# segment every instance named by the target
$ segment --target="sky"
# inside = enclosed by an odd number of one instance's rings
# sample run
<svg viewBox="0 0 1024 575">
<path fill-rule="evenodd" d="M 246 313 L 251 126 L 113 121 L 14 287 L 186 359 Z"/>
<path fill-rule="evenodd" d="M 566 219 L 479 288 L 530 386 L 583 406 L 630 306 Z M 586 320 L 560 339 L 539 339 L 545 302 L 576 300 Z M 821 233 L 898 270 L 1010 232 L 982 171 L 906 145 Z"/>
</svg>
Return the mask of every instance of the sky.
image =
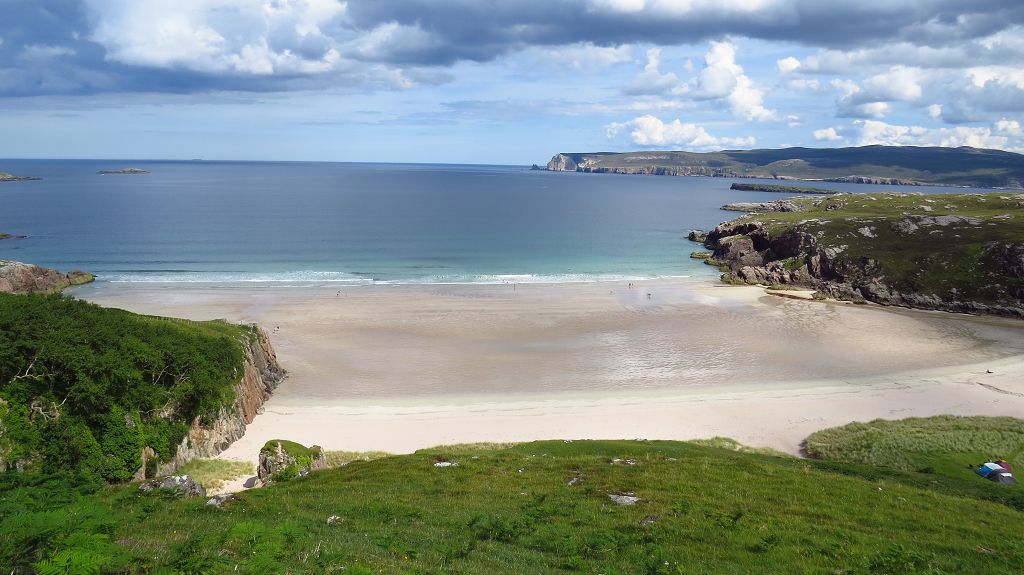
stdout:
<svg viewBox="0 0 1024 575">
<path fill-rule="evenodd" d="M 676 149 L 696 151 L 797 146 L 828 147 L 877 144 L 967 146 L 1024 152 L 1024 1 L 1009 0 L 481 0 L 0 0 L 0 158 L 219 159 L 541 164 L 558 152 Z"/>
</svg>

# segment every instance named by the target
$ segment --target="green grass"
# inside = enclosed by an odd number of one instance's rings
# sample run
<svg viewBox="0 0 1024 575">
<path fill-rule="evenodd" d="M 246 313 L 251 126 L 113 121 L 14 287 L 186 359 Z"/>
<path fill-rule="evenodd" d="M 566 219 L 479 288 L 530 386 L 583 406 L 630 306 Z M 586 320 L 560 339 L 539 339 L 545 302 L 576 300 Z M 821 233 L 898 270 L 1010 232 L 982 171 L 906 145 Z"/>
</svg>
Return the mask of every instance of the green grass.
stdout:
<svg viewBox="0 0 1024 575">
<path fill-rule="evenodd" d="M 865 423 L 856 422 L 840 427 L 815 432 L 807 438 L 805 448 L 809 456 L 836 461 L 874 465 L 912 471 L 923 471 L 957 477 L 972 478 L 975 470 L 980 464 L 993 459 L 1005 459 L 1017 468 L 1024 470 L 1024 420 L 1008 417 L 990 417 L 978 416 L 964 417 L 947 415 L 923 418 L 911 418 L 900 420 L 876 420 Z"/>
<path fill-rule="evenodd" d="M 190 461 L 178 469 L 174 474 L 181 475 L 188 475 L 209 490 L 219 489 L 225 482 L 239 477 L 255 475 L 255 467 L 253 463 L 249 462 L 212 459 Z"/>
<path fill-rule="evenodd" d="M 716 437 L 714 447 L 670 441 L 544 441 L 505 447 L 443 447 L 316 472 L 306 478 L 239 493 L 239 499 L 218 510 L 199 500 L 172 499 L 161 493 L 143 494 L 131 486 L 104 488 L 64 504 L 95 524 L 107 539 L 91 543 L 56 535 L 57 548 L 35 548 L 40 557 L 76 545 L 92 545 L 122 572 L 183 573 L 452 573 L 496 575 L 506 573 L 844 573 L 1018 573 L 1024 570 L 1024 514 L 1010 506 L 957 492 L 955 487 L 934 484 L 922 474 L 737 451 L 733 442 Z M 0 500 L 0 527 L 19 548 L 37 540 L 34 514 L 47 512 L 17 489 L 7 488 Z M 610 501 L 608 493 L 633 492 L 641 501 L 629 508 Z M 3 572 L 28 573 L 5 557 L 0 563 Z M 434 467 L 438 460 L 457 462 L 457 467 Z M 1006 491 L 1006 487 L 979 481 L 989 489 Z"/>
<path fill-rule="evenodd" d="M 311 460 L 320 457 L 324 450 L 318 446 L 313 446 L 307 447 L 293 441 L 278 439 L 274 439 L 266 442 L 261 449 L 261 453 L 267 453 L 271 454 L 276 453 L 278 446 L 288 455 L 295 458 L 307 458 Z"/>
<path fill-rule="evenodd" d="M 380 451 L 357 452 L 349 451 L 325 451 L 324 454 L 329 468 L 340 467 L 358 461 L 370 461 L 390 456 L 391 454 Z"/>
</svg>

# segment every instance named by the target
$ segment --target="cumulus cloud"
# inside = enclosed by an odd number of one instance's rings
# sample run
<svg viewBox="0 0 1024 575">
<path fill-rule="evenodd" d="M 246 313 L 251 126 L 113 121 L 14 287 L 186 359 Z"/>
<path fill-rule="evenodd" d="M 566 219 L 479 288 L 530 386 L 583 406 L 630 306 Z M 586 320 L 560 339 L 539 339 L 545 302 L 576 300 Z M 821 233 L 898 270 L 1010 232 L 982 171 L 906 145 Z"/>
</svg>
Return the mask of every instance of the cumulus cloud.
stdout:
<svg viewBox="0 0 1024 575">
<path fill-rule="evenodd" d="M 921 145 L 951 147 L 968 146 L 978 148 L 989 148 L 1024 151 L 1024 141 L 1021 137 L 1020 126 L 1016 121 L 1007 121 L 989 126 L 958 126 L 951 128 L 940 128 L 930 129 L 922 126 L 889 124 L 885 122 L 873 120 L 858 120 L 853 123 L 859 131 L 857 145 Z"/>
<path fill-rule="evenodd" d="M 780 59 L 776 62 L 778 70 L 784 74 L 793 72 L 800 68 L 801 62 L 797 59 L 791 56 L 783 59 Z"/>
<path fill-rule="evenodd" d="M 820 141 L 837 141 L 842 140 L 842 138 L 835 127 L 829 127 L 822 129 L 814 130 L 813 135 L 814 139 Z"/>
<path fill-rule="evenodd" d="M 662 73 L 659 69 L 660 64 L 661 50 L 657 48 L 647 49 L 647 61 L 644 68 L 624 90 L 628 94 L 639 95 L 662 94 L 674 87 L 679 80 L 674 73 Z"/>
<path fill-rule="evenodd" d="M 611 139 L 627 132 L 632 143 L 642 146 L 679 146 L 686 149 L 697 150 L 719 149 L 724 146 L 741 147 L 750 147 L 756 144 L 755 137 L 716 137 L 710 134 L 701 126 L 691 123 L 683 123 L 679 118 L 667 123 L 652 115 L 644 115 L 623 123 L 612 123 L 606 127 L 607 136 Z"/>
<path fill-rule="evenodd" d="M 748 120 L 764 121 L 776 119 L 776 112 L 764 106 L 763 101 L 764 94 L 744 72 L 743 68 L 736 62 L 736 45 L 731 42 L 711 42 L 711 48 L 705 56 L 705 66 L 696 78 L 680 92 L 686 93 L 691 97 L 699 99 L 724 99 L 728 101 L 733 115 Z"/>
</svg>

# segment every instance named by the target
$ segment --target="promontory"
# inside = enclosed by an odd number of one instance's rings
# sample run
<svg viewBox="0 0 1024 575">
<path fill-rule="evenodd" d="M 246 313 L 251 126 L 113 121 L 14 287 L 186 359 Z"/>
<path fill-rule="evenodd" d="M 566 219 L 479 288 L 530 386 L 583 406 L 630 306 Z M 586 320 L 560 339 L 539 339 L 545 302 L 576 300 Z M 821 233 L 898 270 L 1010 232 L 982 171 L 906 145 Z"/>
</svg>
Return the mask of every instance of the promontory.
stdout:
<svg viewBox="0 0 1024 575">
<path fill-rule="evenodd" d="M 602 173 L 807 180 L 895 185 L 935 185 L 1024 189 L 1024 155 L 993 149 L 870 145 L 870 146 L 819 149 L 799 147 L 776 149 L 732 150 L 703 153 L 679 151 L 658 151 L 578 153 L 558 153 L 547 163 L 546 170 Z"/>
</svg>

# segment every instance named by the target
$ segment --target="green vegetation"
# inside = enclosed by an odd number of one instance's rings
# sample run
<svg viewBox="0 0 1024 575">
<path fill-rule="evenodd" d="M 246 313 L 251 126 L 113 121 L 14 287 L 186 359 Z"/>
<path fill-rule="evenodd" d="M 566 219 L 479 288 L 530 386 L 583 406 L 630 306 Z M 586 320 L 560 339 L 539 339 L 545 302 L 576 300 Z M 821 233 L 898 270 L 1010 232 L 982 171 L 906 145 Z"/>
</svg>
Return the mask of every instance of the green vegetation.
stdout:
<svg viewBox="0 0 1024 575">
<path fill-rule="evenodd" d="M 705 153 L 677 151 L 650 151 L 619 153 L 572 153 L 556 155 L 548 165 L 550 169 L 566 169 L 578 171 L 731 177 L 779 178 L 810 180 L 871 181 L 884 184 L 919 183 L 982 187 L 1020 188 L 1024 182 L 1024 155 L 1004 151 L 959 147 L 872 146 L 837 148 L 808 148 L 796 147 L 777 149 L 733 150 Z"/>
<path fill-rule="evenodd" d="M 0 295 L 0 467 L 24 469 L 46 473 L 71 472 L 109 481 L 128 481 L 141 465 L 141 452 L 148 445 L 162 461 L 170 460 L 195 417 L 212 417 L 219 408 L 231 402 L 244 358 L 242 340 L 256 336 L 251 328 L 219 322 L 197 322 L 142 316 L 53 295 Z"/>
<path fill-rule="evenodd" d="M 142 494 L 133 486 L 97 488 L 93 484 L 2 478 L 0 505 L 0 572 L 21 574 L 44 561 L 87 560 L 103 566 L 95 572 L 210 573 L 550 573 L 949 573 L 1018 573 L 1024 570 L 1024 514 L 1008 506 L 958 492 L 955 486 L 933 484 L 930 475 L 737 451 L 730 441 L 714 439 L 725 448 L 666 441 L 545 441 L 506 447 L 444 447 L 316 472 L 309 477 L 243 493 L 219 510 L 200 499 L 176 499 L 162 493 Z M 641 499 L 632 506 L 617 505 L 608 494 L 632 493 Z M 995 484 L 976 480 L 988 489 L 1008 491 Z M 41 502 L 33 497 L 36 490 L 47 490 Z M 439 460 L 459 464 L 437 468 Z"/>
<path fill-rule="evenodd" d="M 261 453 L 275 454 L 279 448 L 287 455 L 297 459 L 301 458 L 305 458 L 311 461 L 322 456 L 323 450 L 318 446 L 314 446 L 306 447 L 296 442 L 278 439 L 274 439 L 265 443 L 261 449 Z"/>
<path fill-rule="evenodd" d="M 1024 297 L 1024 273 L 1012 252 L 1024 245 L 1024 194 L 996 193 L 982 194 L 847 194 L 818 198 L 788 198 L 800 207 L 800 211 L 761 213 L 739 217 L 734 223 L 759 222 L 769 240 L 797 234 L 813 236 L 819 249 L 837 248 L 834 267 L 849 275 L 848 280 L 858 279 L 856 274 L 883 279 L 886 285 L 903 293 L 934 294 L 944 299 L 1019 307 Z M 795 260 L 788 260 L 787 269 L 797 264 Z"/>
<path fill-rule="evenodd" d="M 347 451 L 325 451 L 324 455 L 326 459 L 327 466 L 332 468 L 336 467 L 340 467 L 356 461 L 370 461 L 390 456 L 391 454 L 380 451 L 357 452 Z"/>
<path fill-rule="evenodd" d="M 706 259 L 711 258 L 713 254 L 708 251 L 694 251 L 690 253 L 690 258 L 697 259 Z"/>
<path fill-rule="evenodd" d="M 866 423 L 855 422 L 845 426 L 819 431 L 807 437 L 805 448 L 809 456 L 816 458 L 971 478 L 977 465 L 989 460 L 1003 459 L 1024 470 L 1024 420 L 1008 417 L 982 417 L 937 416 L 896 420 L 876 420 Z"/>
<path fill-rule="evenodd" d="M 250 462 L 215 459 L 202 459 L 189 462 L 177 469 L 176 474 L 183 475 L 189 475 L 194 480 L 209 490 L 219 489 L 227 481 L 244 476 L 249 477 L 255 475 L 255 466 Z"/>
<path fill-rule="evenodd" d="M 834 190 L 812 187 L 806 187 L 787 185 L 781 185 L 754 183 L 732 183 L 729 189 L 744 191 L 754 191 L 775 193 L 796 194 L 827 195 L 836 194 L 840 192 Z"/>
</svg>

